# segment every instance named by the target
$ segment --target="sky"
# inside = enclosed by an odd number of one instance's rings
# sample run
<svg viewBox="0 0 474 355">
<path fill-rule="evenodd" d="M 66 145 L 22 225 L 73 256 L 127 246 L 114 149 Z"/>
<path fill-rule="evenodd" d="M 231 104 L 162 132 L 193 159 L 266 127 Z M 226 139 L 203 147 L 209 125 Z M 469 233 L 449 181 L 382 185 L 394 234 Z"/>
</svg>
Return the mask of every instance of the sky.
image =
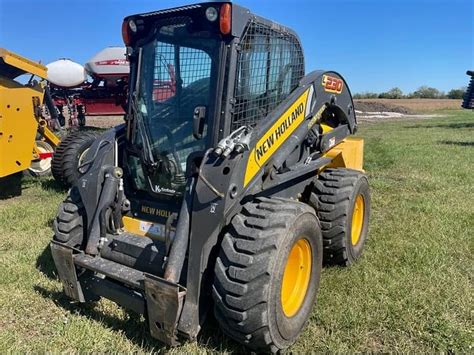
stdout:
<svg viewBox="0 0 474 355">
<path fill-rule="evenodd" d="M 304 48 L 307 73 L 316 69 L 335 70 L 343 75 L 353 92 L 382 92 L 398 86 L 406 93 L 413 91 L 423 84 L 445 91 L 465 86 L 468 81 L 465 71 L 474 68 L 474 9 L 473 0 L 239 0 L 239 4 L 248 8 L 254 13 L 293 28 L 300 36 Z M 122 45 L 121 24 L 124 17 L 132 14 L 188 4 L 194 2 L 184 0 L 0 0 L 0 47 L 4 47 L 28 58 L 48 63 L 60 58 L 68 58 L 84 65 L 95 53 L 108 46 Z"/>
</svg>

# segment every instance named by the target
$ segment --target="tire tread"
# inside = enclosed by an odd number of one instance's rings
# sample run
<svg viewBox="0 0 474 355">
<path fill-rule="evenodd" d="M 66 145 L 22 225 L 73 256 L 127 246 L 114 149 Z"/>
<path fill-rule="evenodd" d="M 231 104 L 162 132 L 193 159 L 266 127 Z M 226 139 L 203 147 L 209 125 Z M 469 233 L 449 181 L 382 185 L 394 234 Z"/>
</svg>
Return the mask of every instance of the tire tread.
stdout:
<svg viewBox="0 0 474 355">
<path fill-rule="evenodd" d="M 88 131 L 78 130 L 70 133 L 62 140 L 54 152 L 51 167 L 52 174 L 56 181 L 65 186 L 71 186 L 75 181 L 79 174 L 77 170 L 78 159 L 77 152 L 85 147 L 90 146 L 97 137 L 97 133 L 93 131 Z"/>
<path fill-rule="evenodd" d="M 241 213 L 234 217 L 227 232 L 223 237 L 220 253 L 216 261 L 214 284 L 212 288 L 215 317 L 225 333 L 237 341 L 255 350 L 277 351 L 279 348 L 272 339 L 268 323 L 267 306 L 269 288 L 268 284 L 272 274 L 272 255 L 277 252 L 280 241 L 284 236 L 283 231 L 289 228 L 296 215 L 305 211 L 314 214 L 314 210 L 309 206 L 295 201 L 277 198 L 259 198 L 257 201 L 245 204 Z"/>
<path fill-rule="evenodd" d="M 346 266 L 350 264 L 347 248 L 347 241 L 346 237 L 347 229 L 346 223 L 348 218 L 349 205 L 353 190 L 359 179 L 366 176 L 359 171 L 345 168 L 328 168 L 321 173 L 315 182 L 313 191 L 310 200 L 316 209 L 317 215 L 320 221 L 323 239 L 323 259 L 325 264 L 330 265 L 342 265 Z"/>
</svg>

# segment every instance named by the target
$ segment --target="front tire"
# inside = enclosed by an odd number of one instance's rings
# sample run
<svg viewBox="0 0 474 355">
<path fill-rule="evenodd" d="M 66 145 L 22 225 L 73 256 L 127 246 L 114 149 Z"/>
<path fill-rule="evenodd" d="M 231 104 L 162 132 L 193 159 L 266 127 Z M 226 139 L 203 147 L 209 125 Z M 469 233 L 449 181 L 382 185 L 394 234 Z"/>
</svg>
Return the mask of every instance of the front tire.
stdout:
<svg viewBox="0 0 474 355">
<path fill-rule="evenodd" d="M 224 332 L 237 341 L 256 351 L 268 351 L 275 352 L 286 348 L 292 344 L 301 332 L 311 313 L 318 289 L 322 264 L 322 238 L 318 220 L 312 208 L 304 204 L 290 200 L 275 198 L 261 198 L 256 201 L 245 205 L 242 212 L 234 217 L 227 232 L 223 238 L 219 255 L 216 261 L 213 294 L 215 305 L 214 314 Z"/>
<path fill-rule="evenodd" d="M 68 245 L 72 247 L 80 247 L 83 243 L 85 232 L 87 225 L 85 209 L 79 193 L 75 187 L 73 187 L 64 201 L 60 205 L 58 209 L 58 213 L 53 223 L 54 236 L 54 240 Z"/>
</svg>

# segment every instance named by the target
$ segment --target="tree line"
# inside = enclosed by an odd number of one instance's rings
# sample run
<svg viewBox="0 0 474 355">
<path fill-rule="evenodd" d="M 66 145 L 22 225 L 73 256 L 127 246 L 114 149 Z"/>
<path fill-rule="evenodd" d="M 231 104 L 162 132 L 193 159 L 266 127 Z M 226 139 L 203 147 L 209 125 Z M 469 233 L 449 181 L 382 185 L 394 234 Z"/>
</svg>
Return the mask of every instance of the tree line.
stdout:
<svg viewBox="0 0 474 355">
<path fill-rule="evenodd" d="M 379 93 L 371 92 L 367 92 L 357 93 L 353 95 L 354 99 L 369 99 L 382 98 L 387 99 L 418 98 L 441 99 L 462 99 L 466 88 L 453 89 L 446 93 L 435 88 L 427 86 L 422 86 L 413 92 L 406 94 L 399 88 L 395 87 L 386 92 Z"/>
</svg>

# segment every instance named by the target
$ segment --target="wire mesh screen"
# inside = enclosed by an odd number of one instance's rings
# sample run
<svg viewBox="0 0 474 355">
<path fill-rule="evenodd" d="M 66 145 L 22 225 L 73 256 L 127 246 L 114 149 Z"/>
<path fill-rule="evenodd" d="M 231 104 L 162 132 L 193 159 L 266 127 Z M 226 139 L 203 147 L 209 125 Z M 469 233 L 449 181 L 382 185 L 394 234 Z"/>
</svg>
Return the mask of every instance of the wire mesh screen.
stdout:
<svg viewBox="0 0 474 355">
<path fill-rule="evenodd" d="M 158 41 L 156 48 L 153 96 L 155 103 L 155 118 L 150 125 L 154 136 L 154 142 L 159 145 L 162 151 L 174 151 L 173 158 L 179 160 L 180 168 L 184 170 L 186 165 L 186 159 L 189 154 L 197 149 L 203 149 L 203 141 L 198 141 L 193 137 L 190 117 L 192 117 L 195 106 L 209 104 L 209 91 L 211 71 L 211 57 L 202 50 L 188 47 L 178 46 Z M 163 127 L 167 127 L 169 134 L 163 134 Z"/>
<path fill-rule="evenodd" d="M 190 89 L 198 89 L 204 86 L 206 90 L 209 83 L 211 72 L 211 59 L 207 53 L 202 50 L 182 46 L 178 47 L 168 43 L 158 42 L 156 47 L 156 51 L 154 71 L 153 94 L 154 101 L 163 101 L 175 95 L 176 91 L 177 85 L 183 90 Z M 188 96 L 198 96 L 203 93 L 199 90 L 189 91 Z M 176 82 L 176 69 L 179 69 L 180 84 Z M 185 99 L 193 99 L 193 97 L 186 97 Z M 178 61 L 179 67 L 175 66 Z"/>
<path fill-rule="evenodd" d="M 234 109 L 230 128 L 234 130 L 244 125 L 254 126 L 259 120 L 263 118 L 284 100 L 293 90 L 304 75 L 304 60 L 301 48 L 296 38 L 289 33 L 277 31 L 263 24 L 252 22 L 248 26 L 241 42 L 241 50 L 238 57 L 237 80 L 234 95 Z"/>
<path fill-rule="evenodd" d="M 145 107 L 141 109 L 144 116 L 144 121 L 150 141 L 156 152 L 166 159 L 174 168 L 169 170 L 181 175 L 185 170 L 188 155 L 193 152 L 204 149 L 205 139 L 198 140 L 194 139 L 192 120 L 194 109 L 198 106 L 210 107 L 211 75 L 216 61 L 212 59 L 216 54 L 212 51 L 207 51 L 202 48 L 216 48 L 216 39 L 212 38 L 193 37 L 193 33 L 189 31 L 188 24 L 191 22 L 184 20 L 170 22 L 158 28 L 158 34 L 156 38 L 143 46 L 139 102 L 141 99 Z M 206 138 L 207 128 L 206 123 L 203 129 L 202 136 Z M 165 182 L 161 180 L 160 185 L 166 186 Z"/>
</svg>

